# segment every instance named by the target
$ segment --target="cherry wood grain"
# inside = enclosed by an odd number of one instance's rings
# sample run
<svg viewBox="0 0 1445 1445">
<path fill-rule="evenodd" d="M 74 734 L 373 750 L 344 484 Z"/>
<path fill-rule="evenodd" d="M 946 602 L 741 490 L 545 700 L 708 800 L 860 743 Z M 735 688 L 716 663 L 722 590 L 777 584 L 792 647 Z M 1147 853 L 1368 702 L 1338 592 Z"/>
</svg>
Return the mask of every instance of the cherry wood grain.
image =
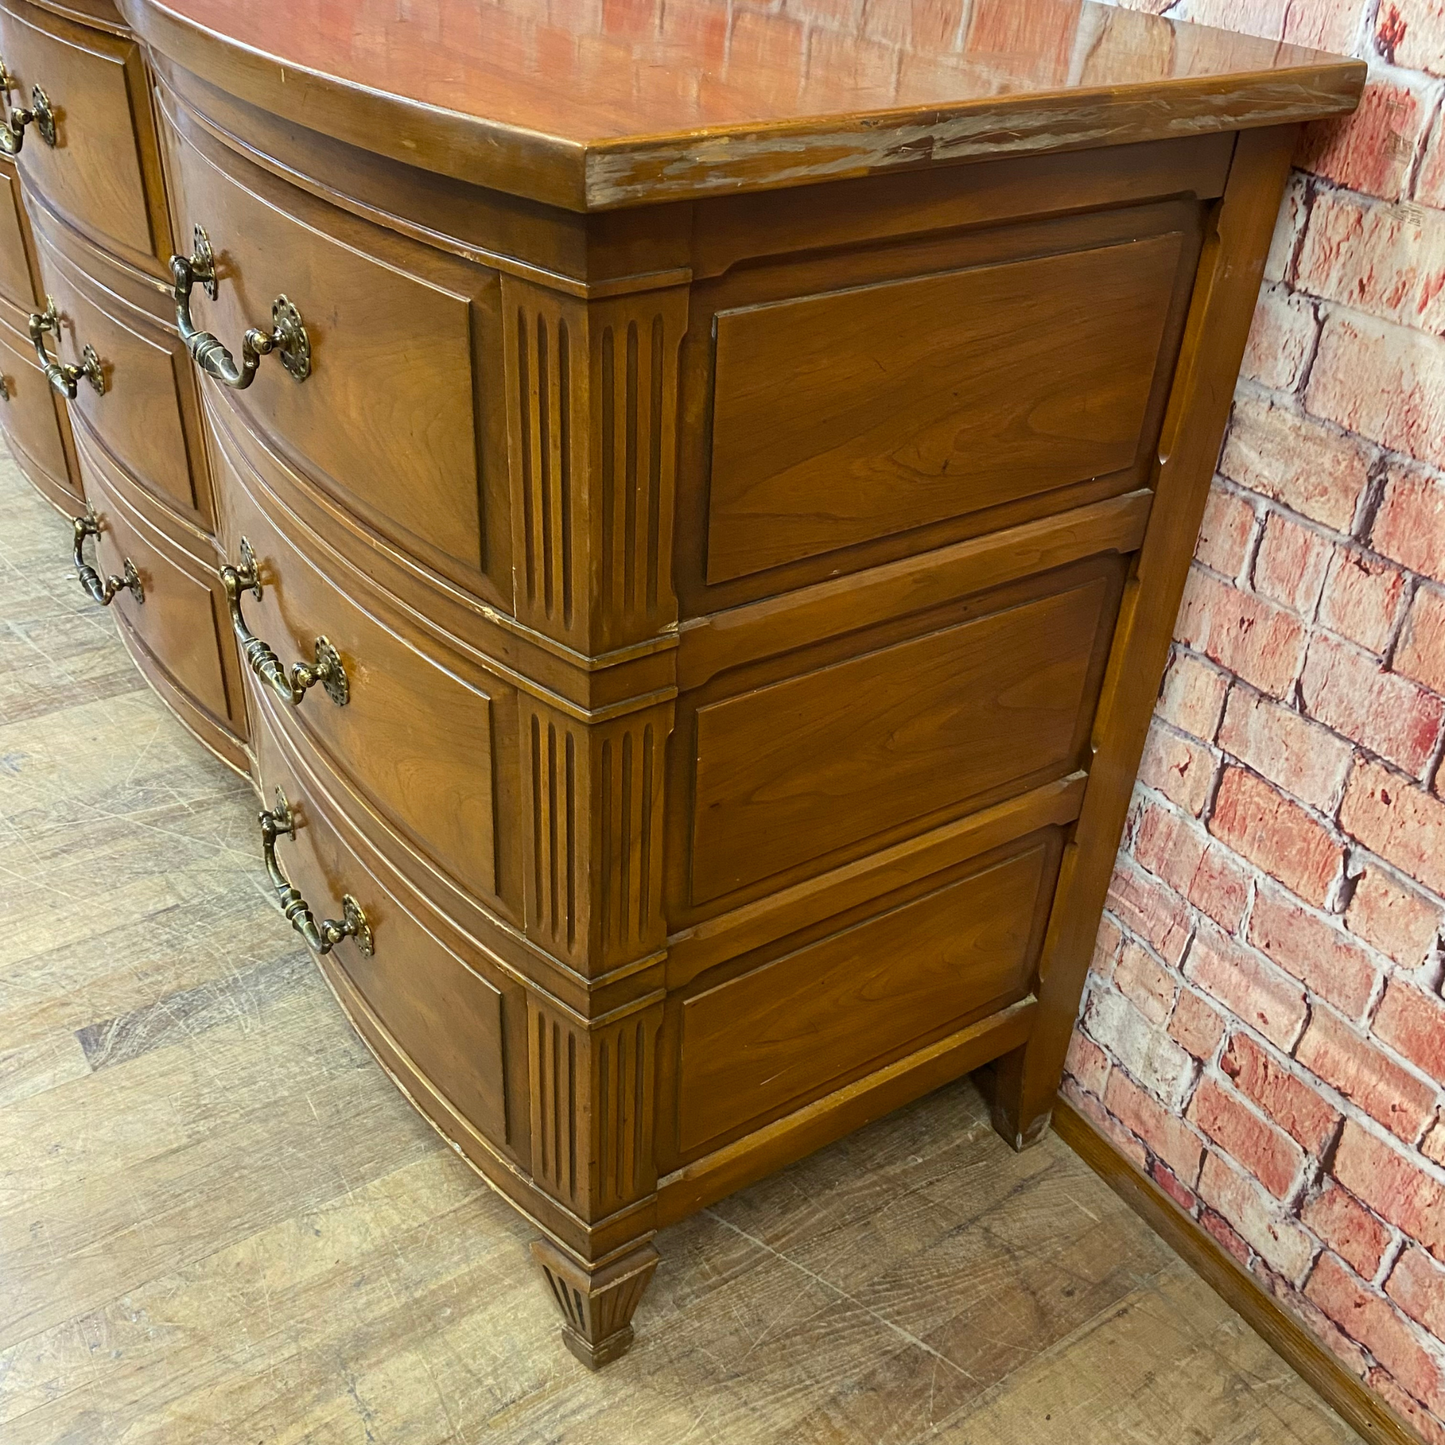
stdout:
<svg viewBox="0 0 1445 1445">
<path fill-rule="evenodd" d="M 34 309 L 37 299 L 37 288 L 30 261 L 31 248 L 28 236 L 29 228 L 13 161 L 4 161 L 0 166 L 0 229 L 0 297 L 25 311 Z"/>
<path fill-rule="evenodd" d="M 1165 327 L 1181 240 L 1176 235 L 788 300 L 717 313 L 707 578 L 712 583 L 1091 478 L 1127 466 L 1135 459 Z M 790 376 L 788 407 L 777 407 L 776 378 Z M 1062 351 L 1073 361 L 1066 369 L 1048 365 Z"/>
<path fill-rule="evenodd" d="M 0 399 L 0 426 L 25 473 L 59 506 L 69 494 L 79 500 L 80 486 L 71 483 L 66 444 L 68 429 L 52 391 L 38 365 L 29 342 L 10 326 L 0 324 L 0 373 L 10 397 Z"/>
<path fill-rule="evenodd" d="M 905 37 L 898 61 L 873 71 L 858 65 L 859 21 L 806 25 L 786 11 L 737 10 L 719 0 L 620 6 L 418 0 L 401 9 L 384 0 L 121 0 L 127 21 L 158 51 L 242 99 L 319 131 L 453 176 L 582 211 L 806 182 L 1016 151 L 1045 151 L 1285 122 L 1350 109 L 1363 82 L 1364 66 L 1288 45 L 1198 28 L 1082 0 L 972 0 L 959 17 L 893 0 L 869 7 L 870 28 Z M 1151 93 L 1163 81 L 1171 86 L 1171 106 L 1160 109 Z"/>
</svg>

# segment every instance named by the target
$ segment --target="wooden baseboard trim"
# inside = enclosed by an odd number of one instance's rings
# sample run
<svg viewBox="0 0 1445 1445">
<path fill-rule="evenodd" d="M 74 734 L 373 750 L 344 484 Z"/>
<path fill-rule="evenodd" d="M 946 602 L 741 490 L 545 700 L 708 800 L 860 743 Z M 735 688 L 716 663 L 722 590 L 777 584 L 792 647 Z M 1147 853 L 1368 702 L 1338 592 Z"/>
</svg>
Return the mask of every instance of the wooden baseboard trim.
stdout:
<svg viewBox="0 0 1445 1445">
<path fill-rule="evenodd" d="M 1421 1438 L 1282 1307 L 1263 1286 L 1218 1243 L 1173 1203 L 1160 1187 L 1137 1170 L 1062 1096 L 1054 1103 L 1053 1130 L 1231 1307 L 1365 1440 L 1374 1445 L 1425 1445 Z"/>
</svg>

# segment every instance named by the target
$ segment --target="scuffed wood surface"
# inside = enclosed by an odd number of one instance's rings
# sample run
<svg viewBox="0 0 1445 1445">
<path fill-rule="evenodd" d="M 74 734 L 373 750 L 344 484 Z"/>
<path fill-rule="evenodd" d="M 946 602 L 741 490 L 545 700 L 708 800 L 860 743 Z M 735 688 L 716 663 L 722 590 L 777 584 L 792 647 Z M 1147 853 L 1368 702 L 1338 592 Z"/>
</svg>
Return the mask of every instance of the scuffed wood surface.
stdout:
<svg viewBox="0 0 1445 1445">
<path fill-rule="evenodd" d="M 532 1445 L 536 1442 L 901 1445 L 923 1440 L 1077 1445 L 1208 1440 L 1234 1445 L 1358 1445 L 1356 1437 L 1055 1137 L 1018 1156 L 994 1135 L 972 1084 L 950 1087 L 668 1230 L 639 1345 L 602 1375 L 588 1375 L 555 1346 L 555 1319 L 532 1274 L 526 1225 L 440 1144 L 366 1054 L 262 887 L 250 789 L 202 751 L 139 682 L 105 614 L 86 602 L 69 569 L 67 527 L 27 490 L 7 459 L 0 473 L 0 1111 L 0 1437 L 9 1445 L 233 1445 L 247 1441 L 390 1445 Z"/>
</svg>

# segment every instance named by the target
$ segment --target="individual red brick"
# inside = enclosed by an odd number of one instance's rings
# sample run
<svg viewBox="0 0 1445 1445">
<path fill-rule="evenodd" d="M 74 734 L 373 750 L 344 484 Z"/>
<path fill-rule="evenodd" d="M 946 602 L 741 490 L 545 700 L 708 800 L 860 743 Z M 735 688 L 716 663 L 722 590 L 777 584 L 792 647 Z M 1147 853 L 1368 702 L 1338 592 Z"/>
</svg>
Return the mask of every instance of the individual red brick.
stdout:
<svg viewBox="0 0 1445 1445">
<path fill-rule="evenodd" d="M 1445 1005 L 1439 998 L 1397 978 L 1391 978 L 1371 1028 L 1376 1036 L 1435 1080 L 1445 1083 Z"/>
<path fill-rule="evenodd" d="M 1404 886 L 1377 867 L 1368 867 L 1358 881 L 1345 916 L 1345 922 L 1352 931 L 1395 961 L 1412 970 L 1423 963 L 1435 942 L 1442 924 L 1441 913 L 1437 907 L 1417 891 Z"/>
<path fill-rule="evenodd" d="M 1416 1400 L 1383 1368 L 1374 1365 L 1362 1375 L 1366 1385 L 1415 1430 L 1426 1445 L 1445 1445 L 1445 1425 Z"/>
<path fill-rule="evenodd" d="M 1403 453 L 1445 467 L 1445 339 L 1351 312 L 1336 311 L 1326 319 L 1304 402 L 1310 411 Z M 1376 543 L 1378 550 L 1395 557 L 1393 550 Z"/>
<path fill-rule="evenodd" d="M 1295 1052 L 1299 1062 L 1407 1143 L 1418 1139 L 1433 1115 L 1435 1090 L 1386 1056 L 1383 1051 L 1322 1008 L 1316 1008 Z"/>
<path fill-rule="evenodd" d="M 1106 978 L 1112 976 L 1113 963 L 1122 944 L 1123 935 L 1117 923 L 1106 914 L 1101 919 L 1099 931 L 1096 937 L 1094 952 L 1091 964 L 1091 972 L 1100 977 Z"/>
<path fill-rule="evenodd" d="M 1436 75 L 1445 74 L 1445 6 L 1438 0 L 1387 0 L 1381 5 L 1376 34 L 1382 50 L 1393 63 L 1407 69 L 1420 70 Z"/>
<path fill-rule="evenodd" d="M 1393 663 L 1395 671 L 1417 681 L 1437 694 L 1445 695 L 1445 596 L 1431 588 L 1421 586 L 1414 597 Z"/>
<path fill-rule="evenodd" d="M 1230 933 L 1237 928 L 1249 899 L 1249 879 L 1243 867 L 1204 833 L 1170 810 L 1151 803 L 1141 809 L 1133 835 L 1132 853 L 1136 861 L 1200 908 Z"/>
<path fill-rule="evenodd" d="M 1350 188 L 1390 200 L 1398 199 L 1409 173 L 1418 142 L 1429 119 L 1428 103 L 1407 84 L 1375 79 L 1367 84 L 1358 109 L 1352 117 L 1307 126 L 1294 160 L 1300 168 L 1328 178 Z"/>
<path fill-rule="evenodd" d="M 1253 582 L 1256 592 L 1291 609 L 1306 619 L 1313 616 L 1333 550 L 1333 543 L 1316 532 L 1295 522 L 1279 513 L 1271 513 L 1267 519 L 1254 565 Z"/>
<path fill-rule="evenodd" d="M 1445 1270 L 1435 1263 L 1425 1251 L 1407 1246 L 1396 1263 L 1385 1286 L 1386 1292 L 1406 1313 L 1438 1338 L 1445 1337 Z"/>
<path fill-rule="evenodd" d="M 1436 1362 L 1389 1303 L 1366 1289 L 1362 1281 L 1333 1254 L 1322 1253 L 1305 1287 L 1305 1296 L 1319 1306 L 1347 1335 L 1361 1343 L 1418 1399 L 1435 1409 L 1445 1403 L 1445 1381 Z"/>
<path fill-rule="evenodd" d="M 1188 908 L 1182 899 L 1138 869 L 1121 863 L 1117 866 L 1111 882 L 1107 906 L 1124 926 L 1151 945 L 1156 953 L 1167 962 L 1178 967 L 1193 931 L 1193 925 Z"/>
<path fill-rule="evenodd" d="M 1346 742 L 1291 709 L 1257 693 L 1236 687 L 1230 695 L 1219 736 L 1220 747 L 1295 797 L 1322 811 L 1330 811 L 1339 797 L 1352 760 L 1352 750 Z"/>
<path fill-rule="evenodd" d="M 1253 533 L 1256 517 L 1254 509 L 1241 497 L 1216 486 L 1211 491 L 1207 501 L 1195 554 L 1199 562 L 1231 578 L 1235 577 L 1242 569 Z"/>
<path fill-rule="evenodd" d="M 1173 1010 L 1175 989 L 1174 978 L 1139 944 L 1129 941 L 1124 946 L 1115 966 L 1113 978 L 1116 987 L 1151 1023 L 1162 1024 Z"/>
<path fill-rule="evenodd" d="M 1255 1103 L 1309 1152 L 1318 1155 L 1332 1136 L 1341 1117 L 1315 1090 L 1289 1072 L 1287 1068 L 1247 1035 L 1234 1034 L 1221 1060 L 1220 1069 L 1234 1081 L 1236 1088 Z"/>
<path fill-rule="evenodd" d="M 1147 1172 L 1148 1156 L 1144 1146 L 1107 1111 L 1103 1103 L 1093 1095 L 1082 1090 L 1073 1078 L 1065 1076 L 1059 1091 L 1065 1098 L 1117 1152 L 1142 1173 Z"/>
<path fill-rule="evenodd" d="M 1375 1212 L 1430 1252 L 1438 1260 L 1445 1260 L 1445 1189 L 1408 1157 L 1375 1137 L 1350 1119 L 1346 1121 L 1331 1171 L 1340 1182 Z"/>
<path fill-rule="evenodd" d="M 1162 686 L 1155 715 L 1179 730 L 1205 742 L 1212 740 L 1218 727 L 1229 687 L 1229 677 L 1195 655 L 1176 650 Z"/>
<path fill-rule="evenodd" d="M 1215 759 L 1208 747 L 1170 729 L 1156 720 L 1151 725 L 1137 777 L 1145 786 L 1153 788 L 1197 817 L 1207 802 L 1213 778 Z"/>
<path fill-rule="evenodd" d="M 1355 549 L 1341 548 L 1334 554 L 1321 596 L 1317 619 L 1320 623 L 1374 653 L 1383 655 L 1390 640 L 1405 588 L 1405 576 L 1398 568 Z"/>
<path fill-rule="evenodd" d="M 1192 1058 L 1159 1027 L 1155 1026 L 1119 994 L 1097 989 L 1090 995 L 1082 1021 L 1088 1034 L 1137 1080 L 1172 1108 L 1179 1108 L 1193 1081 L 1194 1065 Z"/>
<path fill-rule="evenodd" d="M 1348 1371 L 1358 1377 L 1363 1376 L 1371 1366 L 1367 1353 L 1300 1291 L 1257 1260 L 1250 1269 L 1275 1298 L 1286 1305 L 1292 1315 L 1303 1323 L 1345 1366 Z"/>
<path fill-rule="evenodd" d="M 1389 1231 L 1350 1194 L 1333 1181 L 1327 1181 L 1324 1189 L 1306 1203 L 1301 1213 L 1301 1221 L 1331 1249 L 1345 1260 L 1366 1280 L 1374 1277 L 1390 1241 Z"/>
<path fill-rule="evenodd" d="M 1201 1226 L 1225 1248 L 1241 1266 L 1248 1267 L 1251 1251 L 1249 1245 L 1220 1214 L 1206 1207 L 1200 1211 L 1199 1220 Z"/>
<path fill-rule="evenodd" d="M 1159 1160 L 1155 1159 L 1149 1164 L 1149 1175 L 1172 1200 L 1177 1205 L 1187 1213 L 1192 1213 L 1197 1203 L 1197 1198 L 1192 1191 L 1182 1184 L 1171 1170 Z"/>
<path fill-rule="evenodd" d="M 1439 1164 L 1445 1164 L 1445 1117 L 1437 1110 L 1436 1117 L 1418 1146 L 1422 1154 Z"/>
<path fill-rule="evenodd" d="M 1302 228 L 1307 220 L 1310 207 L 1309 184 L 1303 173 L 1293 172 L 1287 181 L 1284 200 L 1277 218 L 1264 270 L 1264 280 L 1272 282 L 1289 281 Z"/>
<path fill-rule="evenodd" d="M 1116 1070 L 1111 1074 L 1105 1097 L 1105 1106 L 1191 1189 L 1198 1177 L 1203 1155 L 1203 1143 L 1181 1118 L 1160 1106 L 1152 1096 L 1137 1086 L 1122 1071 Z"/>
<path fill-rule="evenodd" d="M 1445 272 L 1445 215 L 1410 203 L 1391 204 L 1343 191 L 1322 190 L 1315 199 L 1298 260 L 1296 286 L 1306 292 L 1400 324 L 1437 334 L 1445 328 L 1445 298 L 1439 280 Z"/>
<path fill-rule="evenodd" d="M 1371 542 L 1376 550 L 1417 572 L 1445 582 L 1445 484 L 1408 465 L 1396 463 L 1387 468 L 1382 498 L 1371 531 Z"/>
<path fill-rule="evenodd" d="M 1352 54 L 1359 20 L 1359 7 L 1350 0 L 1337 0 L 1333 3 L 1303 6 L 1292 4 L 1287 6 L 1283 37 L 1287 42 L 1340 55 Z"/>
<path fill-rule="evenodd" d="M 1209 824 L 1210 831 L 1225 844 L 1286 885 L 1300 897 L 1322 906 L 1340 869 L 1341 850 L 1323 826 L 1301 808 L 1261 780 L 1237 767 L 1226 767 Z"/>
<path fill-rule="evenodd" d="M 1371 957 L 1353 940 L 1322 918 L 1272 888 L 1260 887 L 1250 921 L 1249 941 L 1319 997 L 1325 999 L 1351 1018 L 1360 1018 L 1373 992 L 1378 974 Z"/>
<path fill-rule="evenodd" d="M 1441 114 L 1436 120 L 1414 188 L 1414 199 L 1419 204 L 1437 209 L 1445 209 L 1445 114 Z"/>
<path fill-rule="evenodd" d="M 1225 1030 L 1224 1017 L 1196 993 L 1186 988 L 1181 990 L 1168 1030 L 1169 1034 L 1196 1059 L 1208 1059 L 1212 1056 Z"/>
<path fill-rule="evenodd" d="M 1281 1130 L 1257 1114 L 1237 1095 L 1207 1077 L 1198 1084 L 1185 1116 L 1251 1174 L 1275 1197 L 1282 1199 L 1290 1194 L 1304 1156 L 1298 1145 Z"/>
<path fill-rule="evenodd" d="M 1378 660 L 1354 647 L 1325 636 L 1314 637 L 1301 678 L 1301 697 L 1307 713 L 1406 771 L 1418 777 L 1432 758 L 1445 716 L 1445 702 L 1406 679 L 1384 671 Z"/>
<path fill-rule="evenodd" d="M 1242 375 L 1267 387 L 1282 391 L 1292 391 L 1299 385 L 1314 347 L 1319 325 L 1313 306 L 1307 298 L 1295 295 L 1282 285 L 1266 284 L 1262 289 L 1254 315 L 1241 368 Z"/>
<path fill-rule="evenodd" d="M 1246 397 L 1237 398 L 1220 465 L 1221 471 L 1232 480 L 1342 533 L 1349 530 L 1372 463 L 1372 452 L 1362 441 L 1285 405 Z"/>
<path fill-rule="evenodd" d="M 1340 825 L 1354 838 L 1437 894 L 1445 891 L 1445 804 L 1376 763 L 1358 764 L 1349 781 L 1340 813 Z"/>
<path fill-rule="evenodd" d="M 1191 949 L 1185 973 L 1192 982 L 1270 1040 L 1287 1050 L 1298 1036 L 1308 1013 L 1303 989 L 1293 980 L 1281 975 L 1260 958 L 1213 930 L 1201 931 Z"/>
<path fill-rule="evenodd" d="M 1274 1269 L 1291 1281 L 1298 1281 L 1308 1266 L 1313 1250 L 1311 1239 L 1297 1222 L 1283 1215 L 1275 1202 L 1252 1181 L 1238 1173 L 1213 1151 L 1207 1151 L 1198 1189 L 1201 1199 L 1220 1214 L 1247 1243 Z"/>
<path fill-rule="evenodd" d="M 1071 1039 L 1064 1066 L 1065 1072 L 1073 1077 L 1082 1088 L 1099 1097 L 1103 1096 L 1110 1067 L 1108 1057 L 1102 1050 L 1082 1033 L 1076 1029 Z"/>
<path fill-rule="evenodd" d="M 1191 570 L 1176 627 L 1176 638 L 1261 690 L 1281 698 L 1288 693 L 1302 664 L 1305 636 L 1298 617 L 1264 599 L 1248 594 L 1196 568 Z"/>
</svg>

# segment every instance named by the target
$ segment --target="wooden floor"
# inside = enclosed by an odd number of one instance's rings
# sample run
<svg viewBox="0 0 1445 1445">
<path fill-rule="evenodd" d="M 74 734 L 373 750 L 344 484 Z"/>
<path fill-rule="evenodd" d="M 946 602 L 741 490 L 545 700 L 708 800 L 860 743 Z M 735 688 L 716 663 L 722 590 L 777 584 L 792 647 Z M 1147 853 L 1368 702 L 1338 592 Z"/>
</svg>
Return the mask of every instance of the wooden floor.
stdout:
<svg viewBox="0 0 1445 1445">
<path fill-rule="evenodd" d="M 7 1445 L 438 1445 L 575 1442 L 603 1445 L 903 1445 L 928 1439 L 953 1445 L 1340 1444 L 1358 1439 L 1054 1137 L 1017 1157 L 989 1130 L 972 1084 L 951 1087 L 662 1235 L 662 1265 L 636 1320 L 639 1339 L 630 1356 L 594 1377 L 567 1355 L 526 1247 L 530 1232 L 413 1113 L 351 1033 L 309 959 L 263 890 L 253 798 L 247 785 L 202 751 L 140 682 L 103 612 L 85 599 L 68 564 L 69 530 L 0 459 L 0 1439 Z"/>
</svg>

